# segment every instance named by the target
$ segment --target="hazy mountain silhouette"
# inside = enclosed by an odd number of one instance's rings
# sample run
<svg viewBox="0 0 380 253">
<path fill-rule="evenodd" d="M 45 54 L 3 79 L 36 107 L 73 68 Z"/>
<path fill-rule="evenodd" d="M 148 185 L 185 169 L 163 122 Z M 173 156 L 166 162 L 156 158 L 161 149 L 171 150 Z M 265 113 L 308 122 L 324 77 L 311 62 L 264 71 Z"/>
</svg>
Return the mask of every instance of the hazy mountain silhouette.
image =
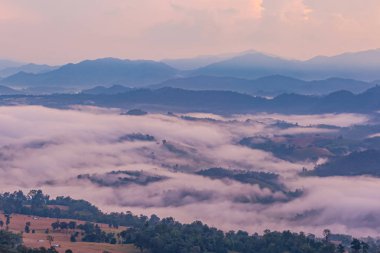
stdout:
<svg viewBox="0 0 380 253">
<path fill-rule="evenodd" d="M 297 61 L 286 60 L 281 58 L 260 53 L 250 53 L 238 56 L 200 68 L 191 72 L 194 75 L 199 75 L 224 76 L 243 78 L 251 79 L 275 74 L 282 74 L 282 72 L 287 69 L 296 68 Z"/>
<path fill-rule="evenodd" d="M 11 67 L 5 68 L 0 70 L 0 77 L 4 77 L 3 78 L 19 73 L 19 72 L 32 73 L 36 74 L 48 72 L 54 70 L 58 68 L 57 66 L 42 65 L 30 63 L 31 64 L 20 65 L 22 66 Z"/>
<path fill-rule="evenodd" d="M 174 68 L 181 70 L 192 70 L 203 67 L 222 61 L 238 56 L 244 55 L 249 53 L 253 53 L 257 52 L 253 50 L 250 50 L 242 52 L 215 55 L 204 55 L 195 57 L 178 59 L 166 59 L 162 60 L 162 62 Z"/>
<path fill-rule="evenodd" d="M 191 70 L 199 68 L 204 67 L 211 64 L 216 63 L 229 58 L 230 57 L 226 57 L 215 55 L 217 56 L 201 56 L 193 58 L 175 59 L 165 59 L 160 62 L 162 62 L 174 68 L 181 70 Z"/>
<path fill-rule="evenodd" d="M 139 61 L 122 60 L 111 58 L 105 58 L 96 60 L 88 60 L 75 64 L 68 64 L 50 72 L 38 74 L 31 74 L 22 72 L 3 79 L 1 82 L 2 84 L 19 86 L 54 86 L 77 87 L 90 87 L 96 85 L 110 85 L 121 84 L 131 86 L 140 86 L 160 82 L 176 76 L 178 72 L 176 69 L 172 68 L 165 64 L 152 61 L 137 60 Z"/>
<path fill-rule="evenodd" d="M 193 77 L 183 78 L 171 79 L 155 85 L 150 86 L 150 88 L 156 88 L 169 87 L 185 89 L 194 90 L 228 90 L 241 92 L 248 91 L 252 84 L 252 80 L 230 77 L 203 76 L 195 76 Z"/>
<path fill-rule="evenodd" d="M 349 66 L 353 66 L 361 68 L 362 67 L 367 68 L 376 67 L 380 65 L 380 49 L 369 50 L 356 52 L 350 52 L 337 55 L 328 57 L 329 56 L 318 56 L 311 59 L 305 62 L 310 64 L 321 65 L 340 66 L 345 67 Z"/>
<path fill-rule="evenodd" d="M 186 112 L 190 111 L 213 112 L 222 114 L 237 113 L 253 113 L 260 112 L 294 114 L 344 113 L 342 112 L 359 113 L 370 113 L 380 110 L 380 87 L 377 86 L 357 95 L 347 91 L 338 91 L 325 96 L 314 96 L 294 94 L 283 94 L 271 99 L 257 97 L 230 91 L 194 91 L 172 88 L 161 88 L 156 90 L 144 89 L 132 89 L 124 93 L 112 94 L 87 94 L 83 93 L 77 94 L 59 94 L 40 96 L 31 96 L 21 95 L 13 96 L 11 100 L 7 97 L 0 97 L 0 104 L 6 105 L 10 103 L 31 104 L 43 105 L 53 107 L 65 107 L 78 104 L 120 108 L 135 108 L 147 110 L 168 111 L 177 111 Z"/>
<path fill-rule="evenodd" d="M 0 59 L 0 70 L 4 70 L 3 69 L 12 67 L 16 67 L 24 65 L 24 63 L 19 62 L 11 60 L 4 59 Z"/>
<path fill-rule="evenodd" d="M 100 95 L 103 94 L 107 95 L 123 93 L 127 92 L 131 90 L 131 88 L 120 85 L 115 85 L 110 87 L 98 86 L 94 87 L 94 88 L 82 90 L 81 93 L 86 94 Z"/>
<path fill-rule="evenodd" d="M 362 92 L 369 88 L 374 86 L 374 84 L 356 80 L 337 78 L 332 78 L 324 80 L 306 81 L 284 76 L 276 75 L 251 80 L 229 77 L 199 76 L 184 78 L 172 79 L 156 85 L 150 86 L 152 88 L 170 87 L 194 90 L 227 90 L 250 94 L 254 95 L 273 96 L 285 93 L 294 93 L 314 95 L 320 95 L 329 93 L 340 90 L 347 90 L 356 93 Z"/>
<path fill-rule="evenodd" d="M 254 94 L 267 95 L 265 94 L 276 95 L 282 92 L 295 92 L 305 94 L 324 94 L 341 89 L 345 89 L 355 92 L 360 92 L 369 87 L 366 83 L 346 79 L 366 80 L 371 81 L 380 79 L 380 50 L 372 50 L 354 53 L 350 53 L 329 57 L 320 56 L 306 61 L 290 60 L 253 51 L 246 52 L 233 57 L 190 71 L 180 71 L 162 62 L 139 60 L 135 61 L 110 58 L 94 60 L 88 60 L 75 64 L 68 64 L 52 71 L 36 74 L 21 72 L 2 79 L 0 83 L 7 86 L 29 87 L 34 86 L 47 87 L 52 86 L 84 88 L 88 88 L 100 85 L 102 86 L 123 85 L 131 87 L 139 87 L 156 84 L 172 79 L 178 79 L 167 82 L 167 86 L 195 89 L 202 89 L 208 85 L 207 89 L 230 90 Z M 196 64 L 200 58 L 190 59 L 186 64 Z M 249 84 L 249 81 L 240 79 L 258 79 L 262 80 L 254 80 L 254 84 Z M 301 80 L 323 80 L 307 83 Z M 43 67 L 34 66 L 34 73 Z M 210 77 L 229 77 L 226 79 L 214 79 Z M 187 81 L 192 83 L 193 88 L 188 85 Z M 306 90 L 303 85 L 310 85 Z M 181 80 L 180 77 L 191 78 Z M 246 90 L 246 83 L 250 88 Z"/>
<path fill-rule="evenodd" d="M 191 71 L 193 75 L 202 75 L 225 76 L 244 78 L 252 79 L 268 75 L 284 75 L 308 80 L 317 79 L 324 79 L 334 77 L 349 78 L 369 81 L 371 80 L 380 79 L 380 49 L 371 50 L 352 53 L 347 53 L 331 57 L 323 56 L 318 56 L 306 61 L 290 60 L 285 59 L 260 53 L 251 53 L 235 57 Z"/>
<path fill-rule="evenodd" d="M 1 86 L 0 84 L 0 95 L 8 95 L 23 94 L 23 92 L 16 90 L 5 86 Z"/>
</svg>

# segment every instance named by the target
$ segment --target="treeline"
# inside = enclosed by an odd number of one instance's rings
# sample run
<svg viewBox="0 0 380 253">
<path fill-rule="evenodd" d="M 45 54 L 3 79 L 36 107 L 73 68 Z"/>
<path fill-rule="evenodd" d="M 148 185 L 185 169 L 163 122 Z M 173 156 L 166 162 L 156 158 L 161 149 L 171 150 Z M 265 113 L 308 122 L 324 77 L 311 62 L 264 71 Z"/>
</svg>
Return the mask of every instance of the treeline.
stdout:
<svg viewBox="0 0 380 253">
<path fill-rule="evenodd" d="M 75 221 L 65 222 L 60 222 L 58 221 L 51 224 L 53 231 L 59 230 L 63 230 L 71 233 L 70 240 L 71 242 L 75 242 L 80 241 L 86 242 L 105 243 L 116 244 L 117 242 L 115 235 L 115 233 L 108 233 L 102 230 L 99 225 L 89 222 L 82 224 L 77 225 Z M 48 228 L 45 233 L 49 233 Z"/>
<path fill-rule="evenodd" d="M 114 187 L 112 188 L 134 184 L 143 185 L 147 185 L 151 183 L 158 182 L 168 178 L 162 176 L 151 174 L 145 173 L 141 171 L 113 171 L 103 174 L 82 174 L 77 176 L 77 180 L 87 180 L 96 185 L 106 187 Z"/>
<path fill-rule="evenodd" d="M 0 209 L 6 214 L 16 213 L 20 214 L 62 219 L 74 219 L 99 223 L 111 224 L 114 226 L 130 226 L 135 227 L 142 226 L 148 219 L 148 217 L 142 215 L 138 216 L 134 215 L 130 212 L 122 213 L 111 213 L 107 214 L 102 212 L 96 207 L 87 201 L 81 200 L 75 200 L 69 197 L 57 197 L 51 200 L 49 195 L 45 195 L 41 190 L 33 190 L 26 194 L 21 191 L 16 191 L 12 193 L 8 192 L 0 194 Z M 66 207 L 61 209 L 60 206 Z"/>
<path fill-rule="evenodd" d="M 331 234 L 329 230 L 324 239 L 319 239 L 312 235 L 306 235 L 302 233 L 293 233 L 289 231 L 277 232 L 265 231 L 263 235 L 255 234 L 251 235 L 243 231 L 236 232 L 232 231 L 225 233 L 220 230 L 197 221 L 190 224 L 182 224 L 171 218 L 161 219 L 154 214 L 149 218 L 145 216 L 136 216 L 129 212 L 105 214 L 88 202 L 81 200 L 74 200 L 69 197 L 59 197 L 52 199 L 38 190 L 34 190 L 25 195 L 22 191 L 0 194 L 0 210 L 7 214 L 15 213 L 45 217 L 64 218 L 88 221 L 78 225 L 74 222 L 56 222 L 52 224 L 53 230 L 58 229 L 71 230 L 71 242 L 79 240 L 91 242 L 99 242 L 129 244 L 133 244 L 142 251 L 147 250 L 152 253 L 226 253 L 230 252 L 243 253 L 282 253 L 286 252 L 297 253 L 343 253 L 347 251 L 355 253 L 364 253 L 379 252 L 378 244 L 367 244 L 354 238 L 350 244 L 336 246 L 330 242 Z M 125 226 L 129 228 L 116 234 L 103 232 L 99 226 L 93 223 L 100 223 L 107 224 L 111 227 Z M 14 238 L 5 240 L 12 242 L 10 248 L 24 250 L 32 250 L 20 247 L 16 236 L 4 231 L 5 235 Z M 28 253 L 37 253 L 48 252 L 50 251 L 5 251 L 3 252 Z M 67 208 L 57 208 L 63 205 Z M 4 240 L 0 238 L 0 244 Z"/>
<path fill-rule="evenodd" d="M 264 235 L 250 235 L 246 232 L 241 231 L 224 233 L 223 231 L 208 226 L 198 221 L 191 224 L 182 224 L 176 221 L 172 218 L 167 218 L 162 220 L 154 222 L 148 222 L 143 226 L 139 228 L 131 228 L 120 233 L 122 239 L 124 243 L 132 243 L 141 250 L 148 250 L 153 253 L 180 253 L 184 252 L 195 253 L 207 252 L 222 253 L 234 252 L 247 253 L 281 253 L 285 252 L 300 253 L 332 253 L 336 252 L 336 247 L 331 243 L 325 240 L 317 240 L 313 237 L 309 237 L 302 233 L 298 234 L 287 231 L 283 232 L 275 232 L 265 231 Z"/>
</svg>

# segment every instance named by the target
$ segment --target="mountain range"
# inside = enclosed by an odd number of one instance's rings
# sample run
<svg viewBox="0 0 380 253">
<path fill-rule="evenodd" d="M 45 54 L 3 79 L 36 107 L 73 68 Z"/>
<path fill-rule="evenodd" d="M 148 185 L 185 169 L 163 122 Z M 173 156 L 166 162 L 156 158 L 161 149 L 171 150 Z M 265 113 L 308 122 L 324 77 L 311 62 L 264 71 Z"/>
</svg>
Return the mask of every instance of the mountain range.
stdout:
<svg viewBox="0 0 380 253">
<path fill-rule="evenodd" d="M 148 89 L 132 89 L 123 93 L 113 94 L 87 94 L 83 93 L 75 94 L 58 94 L 38 96 L 19 95 L 9 96 L 0 96 L 0 105 L 19 104 L 42 105 L 51 107 L 64 108 L 76 105 L 86 105 L 127 109 L 131 109 L 136 108 L 144 110 L 166 112 L 170 111 L 177 112 L 210 112 L 224 114 L 267 112 L 291 114 L 308 114 L 331 113 L 373 113 L 380 110 L 380 86 L 376 86 L 356 95 L 347 91 L 339 91 L 323 96 L 314 96 L 294 94 L 283 94 L 270 99 L 261 97 L 257 97 L 230 91 L 193 91 L 174 88 L 162 88 L 154 90 Z"/>
<path fill-rule="evenodd" d="M 0 95 L 10 95 L 23 94 L 23 92 L 4 86 L 1 86 L 0 84 Z"/>
<path fill-rule="evenodd" d="M 23 63 L 11 60 L 5 59 L 0 59 L 0 70 L 7 68 L 13 67 L 17 67 L 25 64 Z"/>
<path fill-rule="evenodd" d="M 322 95 L 341 90 L 346 90 L 355 93 L 360 93 L 375 85 L 372 83 L 350 79 L 336 78 L 331 78 L 323 80 L 305 81 L 289 77 L 277 75 L 272 75 L 252 80 L 230 77 L 199 76 L 184 78 L 172 79 L 159 84 L 150 86 L 152 88 L 170 87 L 193 90 L 227 90 L 254 95 L 267 96 L 275 96 L 284 93 L 295 93 L 309 95 Z"/>
<path fill-rule="evenodd" d="M 322 95 L 341 90 L 346 90 L 356 94 L 364 91 L 376 84 L 349 79 L 333 78 L 323 80 L 305 81 L 289 77 L 275 75 L 277 76 L 269 76 L 252 80 L 229 77 L 200 76 L 184 78 L 171 79 L 155 85 L 148 86 L 147 88 L 156 89 L 167 87 L 177 88 L 191 90 L 200 90 L 231 91 L 259 96 L 271 97 L 286 93 L 294 93 L 306 95 Z M 0 95 L 21 94 L 33 94 L 37 95 L 59 93 L 74 93 L 80 91 L 84 94 L 105 95 L 124 93 L 131 90 L 132 88 L 120 85 L 113 85 L 111 86 L 97 86 L 89 89 L 71 88 L 63 86 L 37 86 L 20 89 L 14 89 L 4 86 L 0 90 Z"/>
<path fill-rule="evenodd" d="M 190 58 L 172 59 L 164 59 L 160 61 L 174 68 L 184 71 L 197 69 L 203 67 L 235 57 L 251 53 L 257 53 L 257 51 L 253 50 L 247 50 L 249 51 L 244 51 L 242 52 L 225 54 L 213 55 L 203 55 L 195 57 Z"/>
<path fill-rule="evenodd" d="M 124 93 L 129 91 L 132 90 L 131 88 L 119 85 L 114 85 L 110 87 L 99 86 L 93 87 L 95 88 L 86 89 L 81 91 L 82 94 L 103 95 L 110 95 Z"/>
<path fill-rule="evenodd" d="M 304 61 L 284 59 L 276 56 L 272 56 L 257 52 L 241 55 L 202 67 L 192 71 L 192 75 L 201 75 L 224 76 L 244 78 L 248 79 L 257 78 L 268 75 L 284 75 L 307 80 L 320 79 L 324 79 L 334 77 L 349 78 L 369 81 L 379 79 L 380 74 L 379 70 L 380 62 L 380 49 L 371 50 L 353 53 L 347 53 L 330 57 L 324 56 L 320 56 Z"/>
<path fill-rule="evenodd" d="M 20 72 L 35 74 L 43 73 L 48 72 L 54 70 L 58 68 L 57 66 L 42 65 L 30 63 L 28 64 L 27 64 L 19 66 L 8 67 L 1 69 L 0 70 L 0 76 L 1 78 L 5 78 L 16 74 Z"/>
<path fill-rule="evenodd" d="M 177 77 L 178 71 L 163 63 L 151 61 L 139 60 L 137 61 L 123 60 L 111 58 L 105 58 L 96 60 L 88 60 L 75 64 L 67 64 L 51 71 L 37 74 L 21 72 L 3 79 L 0 82 L 5 85 L 19 87 L 42 86 L 69 87 L 92 87 L 98 85 L 107 85 L 122 84 L 130 86 L 141 86 L 158 82 Z"/>
<path fill-rule="evenodd" d="M 250 51 L 239 54 L 203 57 L 189 59 L 165 60 L 161 62 L 144 60 L 124 60 L 113 58 L 106 58 L 94 60 L 86 60 L 75 64 L 71 63 L 58 67 L 44 65 L 8 63 L 17 65 L 0 70 L 4 78 L 0 80 L 0 85 L 8 86 L 12 88 L 49 87 L 72 89 L 86 89 L 97 86 L 107 86 L 120 85 L 132 87 L 176 87 L 195 90 L 203 90 L 207 89 L 236 91 L 251 94 L 275 96 L 284 92 L 294 92 L 302 94 L 326 94 L 340 89 L 344 89 L 357 93 L 369 88 L 374 80 L 380 80 L 380 50 L 370 50 L 356 53 L 348 53 L 330 57 L 320 56 L 305 61 L 291 60 L 254 51 Z M 199 67 L 191 70 L 184 70 L 185 66 Z M 173 67 L 182 65 L 182 70 Z"/>
</svg>

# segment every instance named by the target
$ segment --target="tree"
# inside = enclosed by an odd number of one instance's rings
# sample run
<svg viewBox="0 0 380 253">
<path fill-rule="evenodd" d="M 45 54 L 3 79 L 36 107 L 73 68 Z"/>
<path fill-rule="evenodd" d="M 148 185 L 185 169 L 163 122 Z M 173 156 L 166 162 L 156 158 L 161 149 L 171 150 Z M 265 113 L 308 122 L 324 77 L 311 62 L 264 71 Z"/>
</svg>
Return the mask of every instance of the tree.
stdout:
<svg viewBox="0 0 380 253">
<path fill-rule="evenodd" d="M 340 243 L 337 247 L 336 252 L 339 253 L 345 253 L 345 249 L 343 245 L 341 244 Z"/>
<path fill-rule="evenodd" d="M 76 238 L 75 234 L 71 234 L 70 239 L 71 242 L 76 242 Z"/>
<path fill-rule="evenodd" d="M 67 234 L 68 232 L 69 224 L 66 222 L 61 222 L 60 221 L 59 226 L 61 230 L 65 230 Z"/>
<path fill-rule="evenodd" d="M 0 252 L 14 252 L 12 251 L 14 250 L 10 251 L 10 250 L 15 248 L 21 245 L 22 243 L 22 238 L 20 234 L 14 234 L 10 232 L 2 230 L 0 232 Z"/>
<path fill-rule="evenodd" d="M 354 238 L 351 243 L 351 248 L 354 253 L 358 253 L 360 251 L 361 247 L 361 243 L 358 239 Z"/>
<path fill-rule="evenodd" d="M 68 223 L 66 222 L 60 222 L 59 225 L 60 228 L 64 230 L 68 228 Z"/>
<path fill-rule="evenodd" d="M 26 224 L 24 229 L 25 233 L 30 233 L 30 227 Z"/>
<path fill-rule="evenodd" d="M 11 214 L 5 214 L 6 220 L 6 230 L 10 229 L 9 228 L 11 218 Z"/>
<path fill-rule="evenodd" d="M 0 219 L 0 228 L 2 228 L 4 226 L 4 222 Z"/>
<path fill-rule="evenodd" d="M 52 222 L 51 226 L 53 230 L 58 230 L 56 229 L 60 228 L 60 222 L 58 221 L 53 223 Z"/>
<path fill-rule="evenodd" d="M 160 220 L 160 219 L 157 215 L 153 214 L 152 214 L 148 222 L 150 223 L 148 224 L 153 224 L 153 225 L 157 224 Z"/>
<path fill-rule="evenodd" d="M 362 252 L 363 253 L 368 253 L 369 249 L 369 245 L 367 243 L 363 242 L 361 242 Z"/>
<path fill-rule="evenodd" d="M 43 207 L 49 199 L 49 196 L 45 196 L 41 190 L 32 190 L 28 193 L 27 197 L 28 199 L 31 203 L 31 209 L 35 210 Z"/>
<path fill-rule="evenodd" d="M 58 251 L 53 247 L 52 247 L 48 249 L 47 252 L 48 253 L 58 253 Z M 44 252 L 43 251 L 43 253 L 44 253 Z"/>
<path fill-rule="evenodd" d="M 72 230 L 74 230 L 76 227 L 76 222 L 74 221 L 70 221 L 68 224 L 68 228 Z"/>
<path fill-rule="evenodd" d="M 323 234 L 324 237 L 326 242 L 328 242 L 331 234 L 331 230 L 327 229 L 324 229 Z"/>
<path fill-rule="evenodd" d="M 50 235 L 47 236 L 47 241 L 49 242 L 50 248 L 53 241 L 54 241 L 54 237 Z"/>
<path fill-rule="evenodd" d="M 72 253 L 74 252 L 70 249 L 68 249 L 64 252 L 67 253 Z"/>
</svg>

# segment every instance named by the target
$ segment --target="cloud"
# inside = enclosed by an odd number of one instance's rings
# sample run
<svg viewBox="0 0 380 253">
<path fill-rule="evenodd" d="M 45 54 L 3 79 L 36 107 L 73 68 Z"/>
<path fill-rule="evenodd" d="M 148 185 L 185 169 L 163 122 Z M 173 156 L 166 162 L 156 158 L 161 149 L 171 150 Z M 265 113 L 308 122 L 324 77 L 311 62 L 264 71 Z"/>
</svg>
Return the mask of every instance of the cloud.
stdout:
<svg viewBox="0 0 380 253">
<path fill-rule="evenodd" d="M 244 120 L 251 119 L 255 120 L 259 119 L 261 120 L 266 118 L 273 122 L 273 120 L 285 121 L 290 123 L 297 124 L 301 126 L 330 125 L 342 127 L 346 127 L 351 126 L 357 124 L 363 124 L 369 121 L 368 116 L 359 114 L 348 113 L 344 114 L 330 114 L 308 115 L 290 115 L 272 114 L 268 114 L 262 113 L 264 114 L 248 115 L 244 115 L 240 116 L 238 115 L 235 117 L 241 119 L 239 120 L 246 119 Z"/>
<path fill-rule="evenodd" d="M 175 11 L 183 12 L 188 15 L 192 15 L 196 12 L 201 12 L 206 11 L 220 15 L 229 15 L 235 18 L 242 18 L 240 17 L 249 18 L 260 18 L 262 14 L 263 8 L 263 0 L 238 0 L 234 1 L 228 0 L 204 0 L 186 1 L 188 2 L 173 0 L 175 1 L 171 1 L 171 5 Z"/>
<path fill-rule="evenodd" d="M 253 16 L 256 18 L 261 18 L 263 14 L 262 12 L 264 11 L 263 2 L 263 0 L 251 0 L 251 8 L 248 10 L 252 11 Z"/>
<path fill-rule="evenodd" d="M 253 49 L 291 58 L 307 58 L 320 54 L 331 54 L 379 47 L 380 29 L 379 2 L 375 0 L 368 0 L 364 6 L 359 0 L 349 1 L 339 0 L 333 1 L 289 0 L 197 0 L 193 1 L 167 0 L 158 1 L 150 0 L 133 1 L 129 0 L 103 0 L 59 1 L 37 0 L 32 2 L 27 0 L 2 0 L 0 7 L 0 31 L 3 35 L 0 44 L 0 53 L 3 57 L 21 59 L 34 62 L 56 64 L 110 56 L 124 58 L 145 58 L 154 59 L 188 57 L 203 54 L 215 54 Z M 17 47 L 21 41 L 28 41 Z"/>
<path fill-rule="evenodd" d="M 378 235 L 380 222 L 375 214 L 380 210 L 376 195 L 379 179 L 367 178 L 300 178 L 297 174 L 303 167 L 312 168 L 315 164 L 303 163 L 291 163 L 277 158 L 269 153 L 236 145 L 240 139 L 247 136 L 271 136 L 281 131 L 272 124 L 280 119 L 305 125 L 322 123 L 345 126 L 368 120 L 365 116 L 353 114 L 298 116 L 273 114 L 251 115 L 239 115 L 228 117 L 206 114 L 189 114 L 200 118 L 196 120 L 186 120 L 176 116 L 153 114 L 139 117 L 120 115 L 118 110 L 107 110 L 91 107 L 80 107 L 69 110 L 60 110 L 34 106 L 15 106 L 11 107 L 0 107 L 0 191 L 28 190 L 34 188 L 41 188 L 52 196 L 65 195 L 88 200 L 106 211 L 131 211 L 148 215 L 155 213 L 163 217 L 172 216 L 181 221 L 188 222 L 198 219 L 223 229 L 244 229 L 250 232 L 261 232 L 265 229 L 283 229 L 319 233 L 327 227 L 336 232 L 364 235 Z M 288 190 L 303 189 L 305 194 L 291 201 L 283 191 L 238 182 L 230 179 L 216 180 L 200 176 L 193 172 L 213 167 L 222 167 L 228 169 L 273 172 L 280 174 L 280 180 Z M 158 175 L 166 179 L 148 184 L 131 184 L 116 187 L 100 186 L 87 180 L 77 180 L 79 174 L 101 174 L 118 171 L 141 171 L 147 174 Z M 155 141 L 120 141 L 120 137 L 135 133 L 147 134 L 155 137 Z M 293 131 L 302 132 L 310 127 L 304 127 Z M 203 116 L 214 120 L 203 120 Z M 259 200 L 271 199 L 266 203 Z M 309 128 L 318 131 L 315 126 Z"/>
<path fill-rule="evenodd" d="M 288 2 L 280 11 L 280 17 L 282 21 L 287 22 L 294 22 L 294 23 L 307 21 L 310 19 L 310 15 L 313 11 L 312 9 L 305 4 L 303 0 L 291 0 L 293 1 L 288 1 Z"/>
</svg>

